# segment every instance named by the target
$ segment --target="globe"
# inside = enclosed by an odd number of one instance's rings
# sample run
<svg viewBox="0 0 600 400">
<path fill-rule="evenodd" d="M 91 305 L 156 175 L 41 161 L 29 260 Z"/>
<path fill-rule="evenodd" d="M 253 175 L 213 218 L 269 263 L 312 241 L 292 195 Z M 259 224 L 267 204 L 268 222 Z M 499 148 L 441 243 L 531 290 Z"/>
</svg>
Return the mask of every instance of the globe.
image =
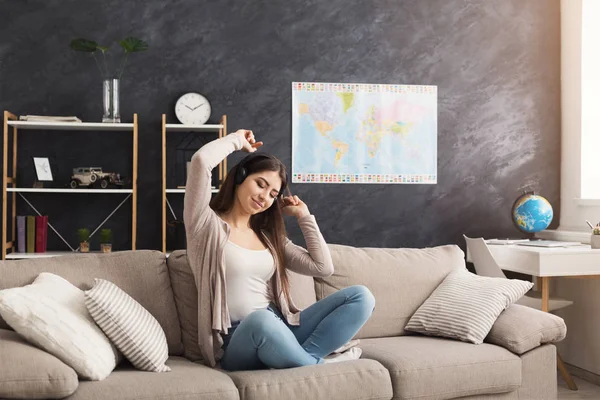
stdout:
<svg viewBox="0 0 600 400">
<path fill-rule="evenodd" d="M 515 202 L 512 209 L 512 216 L 514 224 L 522 231 L 528 233 L 533 233 L 541 231 L 547 228 L 553 220 L 553 210 L 551 204 L 544 197 L 531 193 L 526 193 L 518 198 Z"/>
</svg>

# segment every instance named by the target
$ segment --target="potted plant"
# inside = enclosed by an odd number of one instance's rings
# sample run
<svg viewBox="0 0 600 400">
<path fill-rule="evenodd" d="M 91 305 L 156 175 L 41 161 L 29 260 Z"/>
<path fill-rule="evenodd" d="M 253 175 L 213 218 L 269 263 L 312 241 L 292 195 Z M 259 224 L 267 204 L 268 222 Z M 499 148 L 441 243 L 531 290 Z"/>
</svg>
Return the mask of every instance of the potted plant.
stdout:
<svg viewBox="0 0 600 400">
<path fill-rule="evenodd" d="M 110 229 L 101 229 L 99 236 L 100 236 L 100 244 L 102 253 L 107 253 L 111 252 L 112 248 L 112 230 Z"/>
<path fill-rule="evenodd" d="M 124 52 L 117 70 L 113 74 L 109 70 L 106 54 L 109 50 L 109 46 L 103 46 L 94 41 L 83 38 L 73 39 L 70 43 L 70 48 L 76 51 L 90 53 L 93 57 L 103 80 L 103 100 L 104 104 L 103 122 L 120 123 L 119 100 L 119 83 L 129 54 L 144 51 L 148 49 L 148 44 L 142 40 L 134 37 L 127 37 L 118 42 Z M 102 53 L 102 63 L 96 55 L 98 51 Z"/>
<path fill-rule="evenodd" d="M 593 230 L 592 232 L 591 239 L 591 248 L 594 249 L 600 249 L 600 225 L 596 225 Z"/>
<path fill-rule="evenodd" d="M 85 253 L 89 252 L 89 245 L 90 233 L 89 229 L 85 228 L 81 228 L 77 230 L 77 234 L 79 241 L 80 245 L 79 250 L 80 248 L 80 252 Z"/>
</svg>

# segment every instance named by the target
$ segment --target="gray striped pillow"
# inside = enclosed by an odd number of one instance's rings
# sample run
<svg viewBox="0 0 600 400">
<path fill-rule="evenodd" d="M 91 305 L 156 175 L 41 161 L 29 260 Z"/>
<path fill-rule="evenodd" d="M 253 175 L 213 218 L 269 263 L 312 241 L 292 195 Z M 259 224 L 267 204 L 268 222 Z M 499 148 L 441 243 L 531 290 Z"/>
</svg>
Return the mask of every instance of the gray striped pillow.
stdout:
<svg viewBox="0 0 600 400">
<path fill-rule="evenodd" d="M 165 333 L 158 322 L 144 307 L 113 283 L 102 279 L 95 279 L 95 284 L 93 288 L 85 292 L 85 303 L 93 319 L 111 341 L 136 368 L 146 371 L 159 372 L 167 372 L 171 370 L 165 363 L 168 357 L 168 348 Z"/>
<path fill-rule="evenodd" d="M 512 279 L 476 276 L 464 268 L 450 273 L 431 295 L 419 308 L 411 318 L 406 326 L 405 330 L 432 336 L 447 337 L 477 344 L 481 344 L 502 311 L 519 299 L 534 285 L 530 282 Z"/>
</svg>

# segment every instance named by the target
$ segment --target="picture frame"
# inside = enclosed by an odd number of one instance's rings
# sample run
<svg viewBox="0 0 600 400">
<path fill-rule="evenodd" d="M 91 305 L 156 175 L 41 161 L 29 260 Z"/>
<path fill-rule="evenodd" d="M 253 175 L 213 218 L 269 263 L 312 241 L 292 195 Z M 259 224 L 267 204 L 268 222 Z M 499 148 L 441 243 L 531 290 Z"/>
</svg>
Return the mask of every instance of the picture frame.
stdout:
<svg viewBox="0 0 600 400">
<path fill-rule="evenodd" d="M 53 177 L 49 158 L 45 157 L 32 157 L 36 172 L 36 180 L 39 182 L 53 182 Z"/>
</svg>

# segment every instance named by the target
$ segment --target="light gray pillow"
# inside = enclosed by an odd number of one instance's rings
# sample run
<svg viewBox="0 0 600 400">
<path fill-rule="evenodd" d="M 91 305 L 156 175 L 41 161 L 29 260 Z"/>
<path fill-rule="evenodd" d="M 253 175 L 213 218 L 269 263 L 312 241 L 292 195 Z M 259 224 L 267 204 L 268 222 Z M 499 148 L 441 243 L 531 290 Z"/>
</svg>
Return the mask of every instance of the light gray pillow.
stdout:
<svg viewBox="0 0 600 400">
<path fill-rule="evenodd" d="M 486 338 L 484 342 L 496 344 L 503 347 L 516 354 L 522 354 L 543 344 L 559 342 L 566 337 L 567 328 L 565 322 L 561 317 L 529 307 L 517 304 L 513 304 L 504 311 L 503 311 L 495 322 Z"/>
<path fill-rule="evenodd" d="M 524 295 L 534 285 L 530 282 L 513 279 L 497 278 L 477 276 L 464 268 L 450 273 L 431 295 L 417 310 L 406 325 L 405 330 L 432 336 L 446 337 L 476 344 L 481 344 L 489 332 L 500 313 Z"/>
<path fill-rule="evenodd" d="M 165 333 L 156 319 L 139 303 L 113 283 L 102 279 L 95 279 L 95 284 L 93 288 L 85 292 L 85 303 L 92 317 L 105 334 L 132 364 L 136 369 L 155 372 L 167 372 L 171 370 L 165 363 L 168 357 L 168 347 Z"/>
<path fill-rule="evenodd" d="M 0 329 L 0 398 L 15 399 L 55 399 L 67 397 L 77 390 L 79 383 L 76 372 L 54 356 L 30 344 L 14 331 Z"/>
</svg>

